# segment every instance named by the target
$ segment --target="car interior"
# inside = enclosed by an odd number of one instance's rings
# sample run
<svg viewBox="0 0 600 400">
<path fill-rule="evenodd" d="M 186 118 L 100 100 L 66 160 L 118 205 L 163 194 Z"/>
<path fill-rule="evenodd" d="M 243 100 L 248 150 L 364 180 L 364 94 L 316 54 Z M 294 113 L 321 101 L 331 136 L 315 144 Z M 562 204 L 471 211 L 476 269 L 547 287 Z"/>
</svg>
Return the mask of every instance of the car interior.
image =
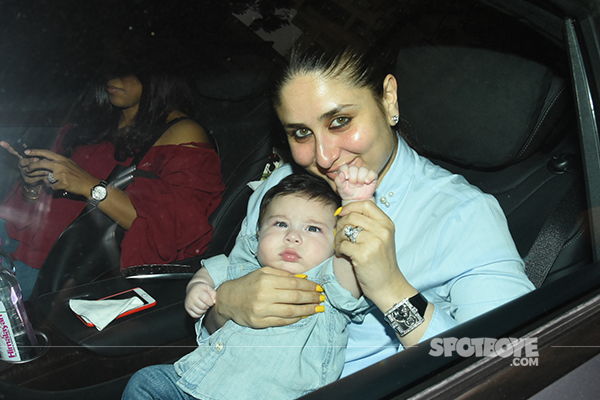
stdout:
<svg viewBox="0 0 600 400">
<path fill-rule="evenodd" d="M 596 268 L 584 155 L 582 150 L 577 92 L 573 82 L 564 11 L 552 6 L 539 8 L 528 2 L 475 1 L 442 3 L 430 0 L 421 2 L 399 1 L 404 8 L 391 12 L 378 23 L 386 28 L 365 30 L 356 22 L 351 30 L 363 33 L 373 54 L 393 59 L 393 72 L 398 80 L 402 135 L 422 155 L 496 197 L 506 215 L 508 224 L 529 276 L 538 290 L 447 332 L 446 336 L 495 337 L 527 333 L 526 321 L 542 325 L 582 296 L 592 296 L 600 278 Z M 267 40 L 225 41 L 203 49 L 204 63 L 197 65 L 193 80 L 201 99 L 202 123 L 214 138 L 221 161 L 225 190 L 221 204 L 210 218 L 214 228 L 214 237 L 205 255 L 169 265 L 131 267 L 122 271 L 99 271 L 94 281 L 70 282 L 70 271 L 46 273 L 42 270 L 27 309 L 35 329 L 46 334 L 51 345 L 34 361 L 16 365 L 0 362 L 0 392 L 11 398 L 47 399 L 118 398 L 131 374 L 144 366 L 175 361 L 195 348 L 194 320 L 183 309 L 185 286 L 204 258 L 230 252 L 246 212 L 246 204 L 252 192 L 248 182 L 258 181 L 278 156 L 291 162 L 284 135 L 269 101 L 269 80 L 286 59 Z M 461 370 L 471 368 L 478 360 L 434 359 L 426 356 L 428 346 L 418 346 L 306 396 L 310 398 L 408 398 Z M 69 298 L 95 299 L 140 286 L 157 300 L 156 307 L 116 320 L 102 331 L 87 327 L 68 309 Z M 60 126 L 61 119 L 27 125 L 0 107 L 0 139 L 23 140 L 31 146 L 49 148 Z M 327 22 L 346 2 L 318 2 L 300 1 L 294 21 L 313 46 L 332 46 L 349 39 L 342 34 L 335 38 L 324 28 L 318 37 L 313 13 L 322 14 Z M 1 154 L 0 196 L 4 197 L 19 176 L 11 157 Z M 438 396 L 452 396 L 452 381 Z M 346 9 L 370 9 L 365 1 Z M 490 377 L 498 366 L 489 368 Z"/>
</svg>

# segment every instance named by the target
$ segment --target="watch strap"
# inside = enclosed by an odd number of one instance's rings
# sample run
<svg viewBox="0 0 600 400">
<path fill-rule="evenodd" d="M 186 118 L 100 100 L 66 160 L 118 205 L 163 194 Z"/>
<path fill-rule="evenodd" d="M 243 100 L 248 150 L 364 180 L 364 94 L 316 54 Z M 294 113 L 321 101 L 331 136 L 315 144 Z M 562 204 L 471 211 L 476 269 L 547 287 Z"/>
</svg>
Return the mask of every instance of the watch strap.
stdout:
<svg viewBox="0 0 600 400">
<path fill-rule="evenodd" d="M 422 317 L 424 317 L 428 302 L 425 298 L 421 293 L 417 293 L 417 294 L 413 296 L 408 299 L 411 304 L 416 308 L 421 316 Z"/>
</svg>

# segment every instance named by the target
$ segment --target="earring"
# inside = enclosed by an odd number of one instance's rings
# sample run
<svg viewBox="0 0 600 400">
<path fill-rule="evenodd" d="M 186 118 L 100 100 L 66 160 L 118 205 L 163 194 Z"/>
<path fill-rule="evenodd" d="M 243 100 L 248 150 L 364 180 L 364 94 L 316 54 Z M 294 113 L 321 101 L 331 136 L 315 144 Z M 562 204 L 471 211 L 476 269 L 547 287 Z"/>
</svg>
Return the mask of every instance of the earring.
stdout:
<svg viewBox="0 0 600 400">
<path fill-rule="evenodd" d="M 399 121 L 399 116 L 397 115 L 393 115 L 391 118 L 392 121 L 395 126 Z"/>
</svg>

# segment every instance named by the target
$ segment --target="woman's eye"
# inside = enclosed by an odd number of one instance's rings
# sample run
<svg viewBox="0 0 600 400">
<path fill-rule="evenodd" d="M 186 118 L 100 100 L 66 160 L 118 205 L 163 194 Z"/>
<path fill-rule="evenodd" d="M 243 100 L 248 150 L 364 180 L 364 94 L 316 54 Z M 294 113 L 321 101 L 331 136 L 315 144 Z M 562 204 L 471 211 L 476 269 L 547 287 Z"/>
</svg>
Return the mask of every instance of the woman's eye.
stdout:
<svg viewBox="0 0 600 400">
<path fill-rule="evenodd" d="M 287 224 L 285 222 L 279 221 L 275 223 L 275 226 L 283 228 L 286 228 L 287 226 Z"/>
<path fill-rule="evenodd" d="M 306 229 L 310 232 L 319 232 L 322 230 L 318 227 L 314 226 L 310 226 Z"/>
<path fill-rule="evenodd" d="M 336 117 L 332 122 L 331 126 L 332 128 L 336 128 L 341 127 L 346 125 L 350 122 L 351 118 L 347 117 Z"/>
<path fill-rule="evenodd" d="M 297 139 L 302 139 L 307 137 L 311 135 L 313 133 L 307 128 L 300 128 L 293 132 L 293 136 Z"/>
</svg>

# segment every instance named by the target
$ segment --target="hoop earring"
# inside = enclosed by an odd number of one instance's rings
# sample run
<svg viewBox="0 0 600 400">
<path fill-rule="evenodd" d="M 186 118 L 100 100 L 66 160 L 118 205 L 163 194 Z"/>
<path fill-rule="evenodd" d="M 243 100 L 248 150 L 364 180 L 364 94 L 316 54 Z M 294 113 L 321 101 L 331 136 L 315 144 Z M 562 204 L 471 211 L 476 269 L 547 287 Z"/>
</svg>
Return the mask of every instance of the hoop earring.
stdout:
<svg viewBox="0 0 600 400">
<path fill-rule="evenodd" d="M 393 115 L 391 118 L 391 119 L 393 123 L 393 125 L 394 125 L 398 124 L 399 120 L 399 116 L 397 115 Z"/>
</svg>

